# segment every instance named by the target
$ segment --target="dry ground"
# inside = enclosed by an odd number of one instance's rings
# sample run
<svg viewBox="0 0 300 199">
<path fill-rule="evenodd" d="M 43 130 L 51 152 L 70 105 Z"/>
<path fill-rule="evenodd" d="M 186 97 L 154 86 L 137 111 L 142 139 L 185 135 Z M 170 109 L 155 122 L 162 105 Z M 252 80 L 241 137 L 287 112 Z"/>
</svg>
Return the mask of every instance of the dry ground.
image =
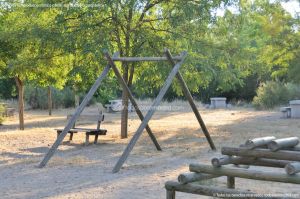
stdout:
<svg viewBox="0 0 300 199">
<path fill-rule="evenodd" d="M 106 114 L 106 119 L 102 126 L 108 130 L 108 135 L 100 137 L 100 143 L 96 145 L 83 146 L 84 134 L 74 135 L 73 143 L 64 142 L 46 167 L 42 169 L 36 167 L 57 137 L 54 128 L 63 127 L 66 122 L 66 115 L 75 111 L 70 109 L 55 110 L 53 116 L 49 117 L 46 111 L 26 111 L 26 131 L 17 131 L 17 117 L 8 119 L 0 129 L 0 198 L 99 198 L 112 199 L 165 198 L 164 183 L 169 180 L 175 180 L 180 173 L 188 171 L 188 163 L 209 163 L 211 157 L 219 154 L 211 151 L 190 109 L 183 103 L 168 104 L 164 103 L 163 108 L 156 113 L 150 123 L 151 127 L 163 149 L 162 153 L 157 151 L 145 132 L 140 139 L 120 172 L 115 175 L 110 172 L 130 139 L 119 140 L 118 136 L 120 131 L 120 113 Z M 249 109 L 213 110 L 208 110 L 201 108 L 200 110 L 218 150 L 223 146 L 237 146 L 247 139 L 262 136 L 273 135 L 277 137 L 299 136 L 300 120 L 292 119 L 280 119 L 279 112 L 260 112 Z M 270 183 L 258 181 L 237 179 L 237 187 L 265 193 L 299 193 L 299 187 L 290 184 Z M 135 113 L 130 113 L 129 128 L 130 136 L 135 131 L 140 123 Z M 207 198 L 201 196 L 179 193 L 176 198 Z M 82 114 L 93 114 L 97 113 L 97 108 L 91 106 Z M 225 178 L 208 182 L 213 185 L 217 184 L 224 186 Z M 87 122 L 81 125 L 93 126 Z"/>
</svg>

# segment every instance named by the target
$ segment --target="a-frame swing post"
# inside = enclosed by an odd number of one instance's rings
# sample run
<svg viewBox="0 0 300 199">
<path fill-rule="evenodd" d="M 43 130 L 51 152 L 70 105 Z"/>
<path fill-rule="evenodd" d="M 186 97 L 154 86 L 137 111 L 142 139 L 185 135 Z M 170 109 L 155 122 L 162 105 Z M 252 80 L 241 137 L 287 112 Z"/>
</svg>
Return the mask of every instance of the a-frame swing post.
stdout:
<svg viewBox="0 0 300 199">
<path fill-rule="evenodd" d="M 91 88 L 88 93 L 85 97 L 81 103 L 77 108 L 75 112 L 72 116 L 68 122 L 68 123 L 64 129 L 60 134 L 57 139 L 47 153 L 44 158 L 40 163 L 38 167 L 42 168 L 43 167 L 47 164 L 50 159 L 54 154 L 58 147 L 61 143 L 67 134 L 69 130 L 73 127 L 75 122 L 89 102 L 105 77 L 106 77 L 110 69 L 110 65 L 108 64 L 105 68 L 102 73 L 97 79 L 93 86 Z M 114 54 L 114 56 L 117 56 L 117 54 Z"/>
<path fill-rule="evenodd" d="M 150 109 L 147 113 L 143 121 L 140 125 L 130 141 L 126 148 L 123 152 L 122 156 L 119 159 L 114 168 L 112 172 L 114 173 L 118 172 L 128 157 L 134 146 L 138 140 L 149 121 L 153 115 L 156 109 L 156 108 L 160 103 L 162 99 L 166 93 L 172 82 L 172 81 L 179 70 L 180 66 L 183 64 L 184 60 L 187 55 L 187 52 L 183 52 L 181 56 L 181 61 L 180 61 L 176 64 L 174 66 L 172 70 L 168 76 L 165 82 L 158 95 L 154 101 Z"/>
<path fill-rule="evenodd" d="M 212 150 L 216 150 L 216 148 L 212 140 L 204 122 L 199 112 L 191 94 L 188 88 L 186 83 L 183 78 L 180 72 L 179 70 L 176 76 L 182 88 L 183 92 L 189 103 L 199 123 L 201 128 Z M 175 65 L 175 62 L 169 50 L 167 49 L 166 48 L 165 53 L 171 65 Z"/>
<path fill-rule="evenodd" d="M 144 119 L 144 117 L 138 106 L 138 105 L 135 100 L 132 93 L 127 84 L 123 78 L 121 74 L 115 64 L 113 60 L 107 52 L 106 51 L 105 56 L 106 58 L 114 72 L 119 82 L 126 91 L 131 102 L 134 107 L 137 114 L 141 121 L 145 120 Z M 148 124 L 147 124 L 146 128 L 147 132 L 155 146 L 156 146 L 156 149 L 160 151 L 162 150 L 156 138 L 153 133 Z"/>
</svg>

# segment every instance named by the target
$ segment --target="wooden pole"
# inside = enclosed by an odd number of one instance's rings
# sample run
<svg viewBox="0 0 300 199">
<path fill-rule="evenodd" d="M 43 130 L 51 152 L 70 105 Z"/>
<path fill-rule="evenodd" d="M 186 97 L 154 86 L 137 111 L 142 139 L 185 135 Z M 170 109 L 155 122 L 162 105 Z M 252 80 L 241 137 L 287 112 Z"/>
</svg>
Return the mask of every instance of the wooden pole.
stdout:
<svg viewBox="0 0 300 199">
<path fill-rule="evenodd" d="M 110 65 L 108 64 L 104 69 L 102 73 L 97 79 L 94 84 L 91 88 L 88 93 L 85 97 L 81 103 L 77 108 L 75 112 L 69 120 L 68 123 L 64 129 L 60 134 L 57 139 L 49 150 L 47 154 L 45 155 L 44 159 L 40 162 L 39 167 L 40 168 L 44 167 L 50 159 L 54 154 L 58 147 L 61 143 L 67 134 L 69 130 L 73 127 L 77 119 L 88 103 L 91 99 L 103 80 L 106 76 L 108 73 L 110 69 Z M 117 54 L 114 54 L 114 56 L 117 56 Z"/>
<path fill-rule="evenodd" d="M 300 161 L 300 152 L 294 151 L 290 151 L 282 150 L 275 152 L 273 152 L 267 149 L 257 149 L 251 150 L 240 148 L 223 147 L 221 152 L 222 152 L 223 155 L 229 155 L 234 156 L 232 155 L 241 156 L 251 157 L 260 158 L 264 158 L 281 160 L 298 161 Z"/>
<path fill-rule="evenodd" d="M 182 88 L 183 92 L 189 103 L 201 127 L 204 134 L 212 150 L 216 150 L 216 148 L 212 140 L 204 122 L 193 100 L 193 98 L 180 72 L 179 70 L 176 76 Z M 173 57 L 168 49 L 165 49 L 165 53 L 170 63 L 174 66 L 175 64 L 174 57 Z"/>
<path fill-rule="evenodd" d="M 138 128 L 136 132 L 130 141 L 119 160 L 118 161 L 113 170 L 113 174 L 114 173 L 118 172 L 126 160 L 129 154 L 132 150 L 137 141 L 153 115 L 155 111 L 157 106 L 159 105 L 161 101 L 171 84 L 180 67 L 183 63 L 186 56 L 187 56 L 187 52 L 183 52 L 181 56 L 181 61 L 176 64 L 170 73 L 165 82 L 157 97 L 154 101 L 150 109 L 147 113 L 143 121 Z"/>
<path fill-rule="evenodd" d="M 238 165 L 253 165 L 257 166 L 276 167 L 283 168 L 291 161 L 281 160 L 276 160 L 263 158 L 245 157 L 228 156 L 224 156 L 220 158 L 213 158 L 211 162 L 214 167 L 220 167 L 223 165 L 233 164 Z"/>
<path fill-rule="evenodd" d="M 268 144 L 268 148 L 272 151 L 277 151 L 281 149 L 287 148 L 294 147 L 299 144 L 299 138 L 297 137 L 289 137 L 291 138 L 286 138 L 274 140 L 272 141 Z"/>
<path fill-rule="evenodd" d="M 269 137 L 256 138 L 247 140 L 245 144 L 245 147 L 249 149 L 253 149 L 254 148 L 263 146 L 268 144 L 272 141 L 276 139 L 274 136 L 267 136 Z"/>
<path fill-rule="evenodd" d="M 118 57 L 116 58 L 112 58 L 113 61 L 129 62 L 133 62 L 148 61 L 168 61 L 168 58 L 166 57 Z M 179 56 L 174 57 L 172 58 L 177 61 L 181 61 L 181 57 Z"/>
<path fill-rule="evenodd" d="M 178 182 L 182 184 L 190 183 L 193 182 L 206 180 L 219 177 L 220 176 L 215 175 L 207 174 L 198 173 L 191 172 L 187 173 L 184 173 L 179 175 L 178 178 Z"/>
<path fill-rule="evenodd" d="M 218 175 L 243 178 L 259 180 L 279 182 L 288 183 L 300 184 L 300 175 L 295 175 L 291 176 L 284 174 L 286 173 L 270 172 L 266 172 L 258 170 L 253 170 L 238 168 L 233 168 L 225 167 L 216 168 L 212 166 L 208 165 L 196 164 L 190 164 L 190 171 L 194 172 L 211 174 L 214 175 Z"/>
<path fill-rule="evenodd" d="M 115 64 L 114 62 L 108 53 L 105 53 L 105 55 L 115 74 L 116 75 L 119 82 L 127 92 L 129 98 L 131 102 L 134 107 L 137 114 L 143 123 L 144 117 L 138 106 L 138 105 L 135 100 L 132 93 L 129 88 Z M 146 126 L 146 130 L 152 141 L 156 147 L 156 149 L 160 151 L 162 150 L 160 146 L 148 124 Z"/>
<path fill-rule="evenodd" d="M 235 178 L 233 177 L 227 176 L 227 188 L 231 189 L 235 189 Z"/>
<path fill-rule="evenodd" d="M 237 195 L 241 195 L 246 196 L 242 198 L 244 199 L 253 199 L 253 197 L 254 193 L 249 191 L 243 191 L 225 188 L 221 188 L 213 186 L 209 186 L 192 184 L 181 184 L 177 182 L 171 181 L 165 182 L 165 186 L 166 190 L 173 190 L 181 192 L 196 194 L 200 195 L 216 197 L 221 198 L 229 198 L 229 196 Z"/>
<path fill-rule="evenodd" d="M 241 157 L 229 156 L 223 156 L 219 158 L 213 158 L 211 161 L 211 162 L 214 167 L 221 167 L 222 165 L 233 164 L 239 164 L 239 160 L 241 160 Z"/>
<path fill-rule="evenodd" d="M 285 170 L 287 174 L 292 175 L 293 175 L 300 172 L 300 162 L 292 162 L 294 163 L 290 163 L 286 165 Z"/>
<path fill-rule="evenodd" d="M 173 190 L 166 190 L 166 199 L 175 199 L 175 191 Z"/>
</svg>

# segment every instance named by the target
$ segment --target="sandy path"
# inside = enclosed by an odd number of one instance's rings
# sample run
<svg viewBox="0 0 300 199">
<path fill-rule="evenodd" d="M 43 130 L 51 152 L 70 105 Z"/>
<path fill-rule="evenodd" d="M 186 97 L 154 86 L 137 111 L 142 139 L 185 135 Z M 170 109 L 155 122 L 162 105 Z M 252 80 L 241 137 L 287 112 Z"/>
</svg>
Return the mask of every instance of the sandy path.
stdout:
<svg viewBox="0 0 300 199">
<path fill-rule="evenodd" d="M 103 125 L 109 132 L 107 136 L 101 137 L 100 144 L 83 147 L 84 135 L 75 135 L 72 143 L 64 143 L 46 168 L 40 169 L 36 167 L 43 156 L 54 141 L 56 136 L 52 128 L 63 127 L 65 122 L 65 115 L 72 112 L 72 110 L 63 110 L 50 117 L 43 111 L 26 112 L 26 130 L 22 132 L 17 130 L 17 118 L 12 118 L 0 128 L 0 198 L 113 198 L 118 199 L 137 198 L 165 198 L 164 183 L 168 180 L 175 180 L 179 173 L 188 171 L 188 164 L 194 162 L 209 163 L 210 158 L 218 154 L 210 151 L 207 143 L 199 128 L 192 112 L 158 112 L 150 124 L 159 142 L 163 148 L 163 152 L 157 152 L 150 140 L 145 133 L 138 142 L 121 171 L 115 175 L 110 172 L 121 154 L 129 139 L 122 140 L 118 139 L 120 126 L 119 114 L 106 114 L 106 121 Z M 230 110 L 200 110 L 218 149 L 223 145 L 231 146 L 238 145 L 249 138 L 267 135 L 274 135 L 278 137 L 297 136 L 300 125 L 299 120 L 279 119 L 279 113 L 269 112 L 259 112 L 248 109 L 234 109 Z M 236 186 L 242 188 L 249 187 L 250 190 L 268 193 L 300 192 L 295 185 L 242 180 L 238 178 Z M 133 112 L 130 116 L 129 132 L 133 133 L 140 123 Z M 206 198 L 187 194 L 179 193 L 176 198 Z M 223 178 L 208 182 L 212 184 L 226 184 Z M 90 113 L 95 110 L 90 108 L 85 113 Z"/>
</svg>

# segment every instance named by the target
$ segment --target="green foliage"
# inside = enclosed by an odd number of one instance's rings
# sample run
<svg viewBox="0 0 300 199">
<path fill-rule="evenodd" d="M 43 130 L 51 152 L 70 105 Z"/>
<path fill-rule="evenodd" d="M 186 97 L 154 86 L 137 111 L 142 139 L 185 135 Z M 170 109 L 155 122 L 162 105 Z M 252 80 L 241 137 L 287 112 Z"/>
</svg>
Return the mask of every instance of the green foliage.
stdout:
<svg viewBox="0 0 300 199">
<path fill-rule="evenodd" d="M 4 115 L 5 107 L 2 105 L 0 105 L 0 125 L 2 125 L 5 119 Z"/>
<path fill-rule="evenodd" d="M 15 98 L 17 94 L 16 87 L 14 79 L 10 78 L 0 78 L 0 99 L 8 99 Z"/>
<path fill-rule="evenodd" d="M 254 98 L 253 103 L 254 107 L 258 109 L 271 109 L 277 106 L 282 105 L 289 104 L 287 103 L 291 100 L 300 99 L 300 86 L 295 84 L 290 83 L 272 82 L 271 81 L 263 84 L 258 88 L 257 92 L 257 96 Z"/>
<path fill-rule="evenodd" d="M 103 1 L 99 3 L 101 7 L 88 7 L 86 0 L 79 0 L 80 7 L 29 8 L 21 6 L 8 8 L 0 7 L 0 75 L 6 77 L 13 77 L 17 76 L 23 81 L 32 85 L 45 88 L 49 86 L 59 89 L 67 86 L 77 93 L 86 93 L 102 70 L 107 61 L 103 57 L 103 49 L 113 52 L 119 51 L 121 56 L 162 56 L 164 47 L 168 47 L 174 55 L 184 50 L 188 50 L 188 58 L 180 70 L 193 94 L 201 99 L 207 99 L 211 96 L 218 95 L 224 95 L 231 98 L 244 98 L 251 99 L 258 83 L 270 80 L 292 81 L 299 82 L 299 31 L 299 20 L 294 18 L 283 9 L 279 1 L 232 1 L 228 0 L 198 1 L 184 1 L 180 0 L 168 1 L 157 0 Z M 131 63 L 117 64 L 123 76 L 138 97 L 152 97 L 156 95 L 170 71 L 170 66 L 166 63 Z M 120 97 L 121 88 L 117 85 L 117 81 L 111 75 L 104 83 L 107 87 L 101 87 L 97 92 L 95 97 L 104 105 L 111 98 Z M 174 81 L 167 97 L 171 99 L 183 95 L 178 82 Z M 10 82 L 4 82 L 0 80 L 0 88 L 5 87 L 10 88 L 5 91 L 5 95 L 16 95 Z M 223 6 L 225 10 L 224 16 L 214 16 L 214 11 Z M 233 3 L 238 12 L 232 12 L 225 7 Z M 39 95 L 43 100 L 44 105 L 37 105 L 44 108 L 47 101 L 45 93 Z M 46 3 L 42 0 L 33 0 L 34 3 Z M 67 106 L 65 102 L 60 103 L 56 102 L 60 106 Z M 47 92 L 40 88 L 40 93 Z M 58 95 L 55 90 L 53 95 Z"/>
</svg>

